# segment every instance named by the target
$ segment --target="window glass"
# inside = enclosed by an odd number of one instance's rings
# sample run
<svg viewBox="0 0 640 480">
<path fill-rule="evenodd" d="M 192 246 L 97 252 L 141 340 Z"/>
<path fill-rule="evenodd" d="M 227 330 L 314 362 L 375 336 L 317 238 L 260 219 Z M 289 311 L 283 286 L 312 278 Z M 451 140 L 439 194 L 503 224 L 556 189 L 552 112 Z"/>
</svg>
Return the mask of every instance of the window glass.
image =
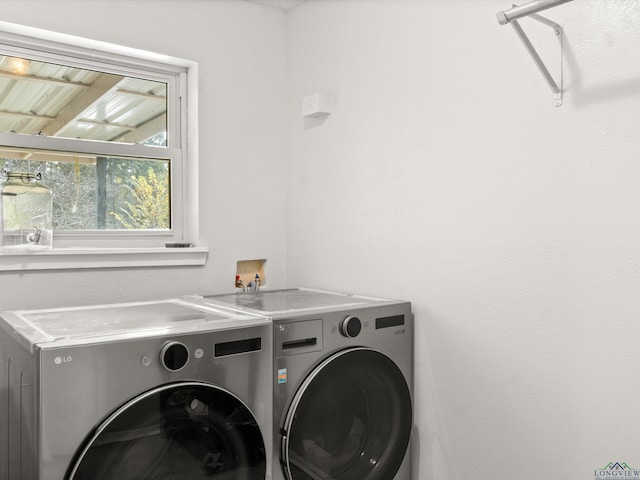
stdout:
<svg viewBox="0 0 640 480">
<path fill-rule="evenodd" d="M 97 140 L 111 142 L 166 145 L 167 121 L 167 83 L 160 82 L 12 56 L 0 56 L 0 132 L 34 134 L 57 137 Z"/>
<path fill-rule="evenodd" d="M 43 184 L 53 190 L 53 229 L 57 231 L 98 230 L 168 230 L 171 226 L 169 161 L 163 160 L 77 154 L 70 152 L 54 152 L 0 148 L 0 168 L 5 172 L 18 172 L 39 173 Z"/>
</svg>

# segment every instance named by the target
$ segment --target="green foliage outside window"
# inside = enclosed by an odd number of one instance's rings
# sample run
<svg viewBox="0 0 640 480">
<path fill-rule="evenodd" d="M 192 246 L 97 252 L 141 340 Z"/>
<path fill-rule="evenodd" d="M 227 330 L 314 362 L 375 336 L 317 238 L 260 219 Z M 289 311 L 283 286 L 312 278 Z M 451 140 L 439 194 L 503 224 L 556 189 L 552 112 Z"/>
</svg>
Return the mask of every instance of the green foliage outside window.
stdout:
<svg viewBox="0 0 640 480">
<path fill-rule="evenodd" d="M 146 176 L 131 176 L 131 185 L 127 187 L 130 191 L 133 201 L 124 201 L 124 205 L 109 213 L 126 229 L 166 229 L 170 227 L 168 179 L 166 170 L 158 173 L 149 167 Z"/>
<path fill-rule="evenodd" d="M 170 203 L 169 170 L 168 161 L 115 158 L 98 158 L 95 164 L 85 164 L 77 162 L 55 162 L 0 159 L 0 169 L 17 172 L 42 173 L 42 182 L 53 190 L 53 227 L 55 231 L 99 230 L 103 229 L 122 230 L 170 229 Z"/>
</svg>

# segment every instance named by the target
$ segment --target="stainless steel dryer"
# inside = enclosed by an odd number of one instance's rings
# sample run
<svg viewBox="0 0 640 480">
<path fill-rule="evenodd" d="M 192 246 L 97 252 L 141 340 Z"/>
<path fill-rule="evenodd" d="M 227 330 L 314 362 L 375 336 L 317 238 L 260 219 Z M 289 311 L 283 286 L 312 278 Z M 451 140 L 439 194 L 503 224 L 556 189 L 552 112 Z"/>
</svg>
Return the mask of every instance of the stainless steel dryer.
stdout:
<svg viewBox="0 0 640 480">
<path fill-rule="evenodd" d="M 274 328 L 274 363 L 272 375 L 274 394 L 274 443 L 273 480 L 410 480 L 410 437 L 412 429 L 413 317 L 409 303 L 306 289 L 288 289 L 202 297 L 194 300 L 203 304 L 220 306 L 271 317 Z"/>
<path fill-rule="evenodd" d="M 221 479 L 270 480 L 272 450 L 272 401 L 270 377 L 272 361 L 272 332 L 270 319 L 210 308 L 198 308 L 176 300 L 68 309 L 7 312 L 0 314 L 0 459 L 0 480 L 116 480 Z"/>
</svg>

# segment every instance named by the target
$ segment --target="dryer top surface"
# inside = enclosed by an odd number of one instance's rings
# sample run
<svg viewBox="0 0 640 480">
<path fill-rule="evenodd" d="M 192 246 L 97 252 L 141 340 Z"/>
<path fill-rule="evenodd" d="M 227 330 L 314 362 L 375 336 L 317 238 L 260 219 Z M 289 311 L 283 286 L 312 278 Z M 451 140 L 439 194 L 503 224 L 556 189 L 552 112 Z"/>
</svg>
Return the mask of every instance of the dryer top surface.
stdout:
<svg viewBox="0 0 640 480">
<path fill-rule="evenodd" d="M 43 310 L 21 310 L 0 313 L 4 328 L 19 339 L 26 346 L 32 349 L 35 344 L 66 343 L 85 343 L 89 341 L 125 339 L 159 335 L 221 330 L 265 324 L 270 321 L 266 318 L 226 311 L 213 307 L 193 305 L 178 299 L 170 299 L 161 301 L 127 303 Z"/>
<path fill-rule="evenodd" d="M 302 288 L 293 288 L 280 290 L 267 290 L 255 292 L 241 292 L 233 294 L 219 295 L 214 295 L 202 297 L 203 303 L 234 308 L 243 311 L 254 311 L 270 316 L 290 315 L 296 313 L 302 313 L 320 310 L 348 309 L 353 307 L 383 304 L 393 302 L 393 300 L 353 295 L 349 294 Z"/>
</svg>

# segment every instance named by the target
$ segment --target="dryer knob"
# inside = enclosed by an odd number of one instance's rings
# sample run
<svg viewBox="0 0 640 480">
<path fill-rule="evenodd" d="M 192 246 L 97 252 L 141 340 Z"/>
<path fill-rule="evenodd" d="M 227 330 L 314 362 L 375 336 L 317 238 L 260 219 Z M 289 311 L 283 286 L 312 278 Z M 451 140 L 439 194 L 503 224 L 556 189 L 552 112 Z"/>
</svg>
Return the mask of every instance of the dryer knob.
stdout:
<svg viewBox="0 0 640 480">
<path fill-rule="evenodd" d="M 360 334 L 362 327 L 361 320 L 357 317 L 353 316 L 349 316 L 342 320 L 340 327 L 340 332 L 344 337 L 354 338 Z"/>
<path fill-rule="evenodd" d="M 186 346 L 182 343 L 175 341 L 173 341 L 168 343 L 162 348 L 160 356 L 161 363 L 168 371 L 175 372 L 181 370 L 187 364 L 189 357 L 189 352 Z"/>
</svg>

